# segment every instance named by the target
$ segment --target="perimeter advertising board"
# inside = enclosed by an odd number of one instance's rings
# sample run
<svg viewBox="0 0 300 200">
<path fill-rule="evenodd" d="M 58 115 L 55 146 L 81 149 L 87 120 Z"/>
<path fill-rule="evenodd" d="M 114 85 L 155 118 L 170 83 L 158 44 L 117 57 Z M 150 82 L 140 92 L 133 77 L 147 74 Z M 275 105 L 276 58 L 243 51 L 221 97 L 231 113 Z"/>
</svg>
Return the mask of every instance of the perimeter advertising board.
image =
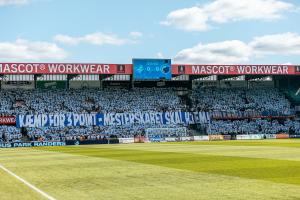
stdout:
<svg viewBox="0 0 300 200">
<path fill-rule="evenodd" d="M 178 65 L 174 64 L 173 66 L 172 64 L 172 74 L 175 75 L 179 75 L 183 74 L 190 75 L 292 75 L 296 74 L 296 66 L 290 65 L 182 65 L 184 64 Z"/>
<path fill-rule="evenodd" d="M 0 63 L 0 74 L 132 74 L 132 64 L 114 64 L 82 63 Z"/>
<path fill-rule="evenodd" d="M 173 75 L 300 75 L 300 65 L 223 65 L 221 64 L 213 65 L 193 64 L 195 65 L 185 64 L 175 64 L 171 65 L 171 59 L 133 59 L 133 64 L 119 64 L 85 63 L 0 63 L 0 74 L 6 75 L 11 74 L 107 74 L 116 75 L 120 74 L 129 75 L 134 75 L 135 80 L 156 80 L 163 79 L 170 80 Z"/>
<path fill-rule="evenodd" d="M 34 147 L 51 146 L 66 146 L 66 142 L 58 142 L 52 141 L 54 142 L 20 142 L 4 143 L 0 143 L 0 148 L 8 148 L 25 147 Z"/>
<path fill-rule="evenodd" d="M 15 125 L 16 123 L 16 117 L 14 116 L 1 116 L 0 119 L 0 125 Z"/>
</svg>

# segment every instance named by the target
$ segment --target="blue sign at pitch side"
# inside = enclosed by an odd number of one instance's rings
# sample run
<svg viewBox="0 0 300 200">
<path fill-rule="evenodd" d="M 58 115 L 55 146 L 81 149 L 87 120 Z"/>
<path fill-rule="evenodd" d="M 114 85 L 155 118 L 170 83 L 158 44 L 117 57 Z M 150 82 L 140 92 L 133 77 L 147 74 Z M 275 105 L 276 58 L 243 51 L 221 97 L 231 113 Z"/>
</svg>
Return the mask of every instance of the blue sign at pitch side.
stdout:
<svg viewBox="0 0 300 200">
<path fill-rule="evenodd" d="M 50 146 L 66 146 L 66 142 L 13 142 L 11 143 L 0 143 L 0 148 L 8 148 L 25 147 L 33 147 Z"/>
<path fill-rule="evenodd" d="M 133 59 L 133 69 L 134 79 L 137 80 L 159 80 L 161 79 L 170 80 L 172 76 L 171 73 L 171 59 Z"/>
</svg>

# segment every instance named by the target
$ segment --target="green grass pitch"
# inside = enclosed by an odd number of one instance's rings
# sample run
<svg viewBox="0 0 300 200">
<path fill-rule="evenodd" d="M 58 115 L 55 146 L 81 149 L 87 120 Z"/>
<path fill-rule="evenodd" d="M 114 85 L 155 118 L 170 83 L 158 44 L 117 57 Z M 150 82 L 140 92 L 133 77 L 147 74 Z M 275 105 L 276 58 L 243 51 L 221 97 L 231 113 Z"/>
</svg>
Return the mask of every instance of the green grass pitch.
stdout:
<svg viewBox="0 0 300 200">
<path fill-rule="evenodd" d="M 201 142 L 163 143 L 103 145 L 28 148 L 0 149 L 0 164 L 12 172 L 58 200 L 91 199 L 115 199 L 120 200 L 143 199 L 160 199 L 167 200 L 188 199 L 270 199 L 300 199 L 300 140 L 293 140 L 230 141 Z M 0 168 L 0 200 L 24 200 L 47 199 L 41 195 Z"/>
</svg>

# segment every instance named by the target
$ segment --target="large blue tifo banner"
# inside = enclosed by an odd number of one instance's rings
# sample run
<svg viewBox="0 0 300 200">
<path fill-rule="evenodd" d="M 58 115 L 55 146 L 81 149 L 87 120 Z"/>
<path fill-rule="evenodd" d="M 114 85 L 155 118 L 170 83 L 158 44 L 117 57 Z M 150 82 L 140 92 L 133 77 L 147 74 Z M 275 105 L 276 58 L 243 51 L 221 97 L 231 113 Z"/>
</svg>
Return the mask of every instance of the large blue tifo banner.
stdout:
<svg viewBox="0 0 300 200">
<path fill-rule="evenodd" d="M 134 124 L 138 125 L 141 124 L 157 124 L 161 125 L 180 124 L 202 124 L 210 122 L 210 117 L 209 113 L 205 112 L 142 112 L 144 113 L 138 112 L 140 113 L 110 113 L 102 114 L 104 113 L 86 114 L 71 113 L 65 114 L 39 114 L 33 115 L 29 114 L 25 115 L 17 115 L 16 120 L 16 127 L 64 127 L 87 126 L 120 126 Z"/>
</svg>

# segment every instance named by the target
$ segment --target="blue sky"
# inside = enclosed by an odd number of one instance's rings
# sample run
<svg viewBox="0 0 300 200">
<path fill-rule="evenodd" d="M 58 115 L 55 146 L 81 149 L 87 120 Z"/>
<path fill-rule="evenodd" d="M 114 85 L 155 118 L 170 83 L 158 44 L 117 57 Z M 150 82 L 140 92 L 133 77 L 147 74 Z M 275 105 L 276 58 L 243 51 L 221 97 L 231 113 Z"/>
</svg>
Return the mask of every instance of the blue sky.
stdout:
<svg viewBox="0 0 300 200">
<path fill-rule="evenodd" d="M 250 63 L 263 64 L 282 64 L 287 63 L 300 64 L 300 2 L 295 0 L 217 0 L 213 1 L 197 0 L 156 0 L 146 1 L 130 0 L 124 1 L 116 0 L 0 0 L 0 62 L 88 62 L 111 63 L 131 63 L 131 58 L 155 58 L 159 57 L 172 58 L 175 63 L 207 63 L 246 64 Z"/>
</svg>

